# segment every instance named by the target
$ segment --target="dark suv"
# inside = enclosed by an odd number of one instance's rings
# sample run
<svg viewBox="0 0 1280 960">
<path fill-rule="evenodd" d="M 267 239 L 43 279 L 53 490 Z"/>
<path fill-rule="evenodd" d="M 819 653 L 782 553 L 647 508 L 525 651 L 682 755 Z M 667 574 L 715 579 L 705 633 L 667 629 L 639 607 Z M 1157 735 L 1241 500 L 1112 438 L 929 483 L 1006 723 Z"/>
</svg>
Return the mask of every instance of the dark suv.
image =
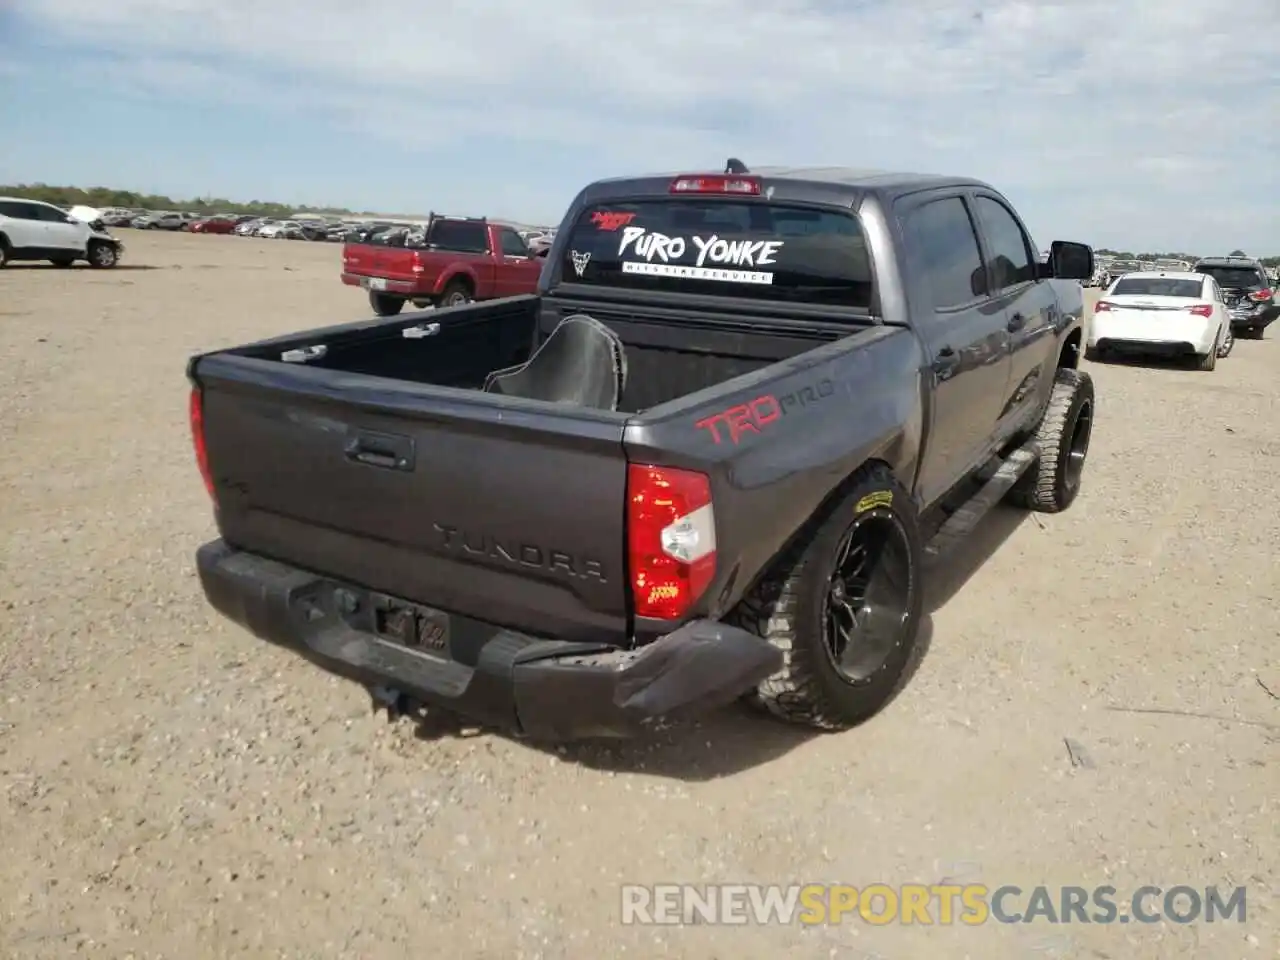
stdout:
<svg viewBox="0 0 1280 960">
<path fill-rule="evenodd" d="M 1280 305 L 1265 268 L 1253 258 L 1228 256 L 1202 259 L 1196 262 L 1192 270 L 1212 276 L 1221 288 L 1233 331 L 1237 336 L 1261 338 L 1266 327 L 1280 315 Z"/>
</svg>

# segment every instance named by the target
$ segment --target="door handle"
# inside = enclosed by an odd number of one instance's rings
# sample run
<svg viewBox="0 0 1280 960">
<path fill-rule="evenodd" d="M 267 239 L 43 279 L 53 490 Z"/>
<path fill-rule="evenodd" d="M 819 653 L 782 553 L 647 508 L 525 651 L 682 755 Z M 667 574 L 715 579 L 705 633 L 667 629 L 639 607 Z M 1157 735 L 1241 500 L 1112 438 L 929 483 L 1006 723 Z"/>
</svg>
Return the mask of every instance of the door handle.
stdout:
<svg viewBox="0 0 1280 960">
<path fill-rule="evenodd" d="M 1026 317 L 1020 313 L 1015 313 L 1008 321 L 1006 328 L 1008 332 L 1013 333 L 1022 329 L 1026 324 Z"/>
<path fill-rule="evenodd" d="M 362 431 L 347 439 L 344 448 L 344 454 L 349 459 L 369 466 L 413 472 L 415 465 L 414 442 L 411 437 Z"/>
</svg>

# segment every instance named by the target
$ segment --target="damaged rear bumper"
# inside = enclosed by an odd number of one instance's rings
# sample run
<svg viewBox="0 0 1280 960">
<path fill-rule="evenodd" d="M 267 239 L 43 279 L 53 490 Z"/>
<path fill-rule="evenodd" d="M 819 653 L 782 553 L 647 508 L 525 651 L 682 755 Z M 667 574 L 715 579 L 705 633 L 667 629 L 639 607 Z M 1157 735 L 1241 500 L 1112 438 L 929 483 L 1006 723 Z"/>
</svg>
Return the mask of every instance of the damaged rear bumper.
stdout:
<svg viewBox="0 0 1280 960">
<path fill-rule="evenodd" d="M 759 637 L 717 621 L 693 621 L 637 650 L 537 638 L 452 614 L 445 614 L 450 634 L 478 639 L 468 662 L 409 647 L 359 627 L 363 604 L 375 603 L 378 595 L 232 547 L 217 539 L 197 550 L 197 568 L 206 597 L 216 609 L 260 638 L 297 651 L 328 670 L 371 687 L 390 687 L 414 699 L 534 738 L 554 740 L 635 736 L 658 719 L 689 715 L 729 703 L 782 667 L 782 653 Z"/>
</svg>

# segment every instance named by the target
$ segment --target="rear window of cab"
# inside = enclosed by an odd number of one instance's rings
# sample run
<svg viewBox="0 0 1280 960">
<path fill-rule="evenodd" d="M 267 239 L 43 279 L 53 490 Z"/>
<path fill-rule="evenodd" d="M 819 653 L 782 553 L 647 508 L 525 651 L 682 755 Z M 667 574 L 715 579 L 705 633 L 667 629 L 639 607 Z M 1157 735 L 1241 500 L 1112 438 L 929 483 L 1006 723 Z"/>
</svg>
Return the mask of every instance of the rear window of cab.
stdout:
<svg viewBox="0 0 1280 960">
<path fill-rule="evenodd" d="M 868 312 L 872 304 L 873 280 L 871 262 L 861 225 L 852 211 L 823 209 L 756 201 L 678 198 L 602 204 L 586 208 L 573 227 L 559 267 L 564 281 L 588 285 L 771 301 L 814 303 Z"/>
</svg>

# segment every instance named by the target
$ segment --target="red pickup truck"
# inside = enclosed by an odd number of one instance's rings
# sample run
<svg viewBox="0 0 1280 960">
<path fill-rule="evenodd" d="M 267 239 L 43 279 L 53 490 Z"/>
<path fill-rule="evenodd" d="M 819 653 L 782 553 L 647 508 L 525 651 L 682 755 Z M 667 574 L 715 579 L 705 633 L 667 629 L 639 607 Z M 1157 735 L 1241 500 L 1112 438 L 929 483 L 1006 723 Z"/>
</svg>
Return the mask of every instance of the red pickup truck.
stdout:
<svg viewBox="0 0 1280 960">
<path fill-rule="evenodd" d="M 399 314 L 408 300 L 419 306 L 449 306 L 534 293 L 545 259 L 545 250 L 534 254 L 513 227 L 489 223 L 486 219 L 439 216 L 433 213 L 425 226 L 390 232 L 363 242 L 348 242 L 344 245 L 342 283 L 367 289 L 372 310 L 381 317 Z"/>
</svg>

